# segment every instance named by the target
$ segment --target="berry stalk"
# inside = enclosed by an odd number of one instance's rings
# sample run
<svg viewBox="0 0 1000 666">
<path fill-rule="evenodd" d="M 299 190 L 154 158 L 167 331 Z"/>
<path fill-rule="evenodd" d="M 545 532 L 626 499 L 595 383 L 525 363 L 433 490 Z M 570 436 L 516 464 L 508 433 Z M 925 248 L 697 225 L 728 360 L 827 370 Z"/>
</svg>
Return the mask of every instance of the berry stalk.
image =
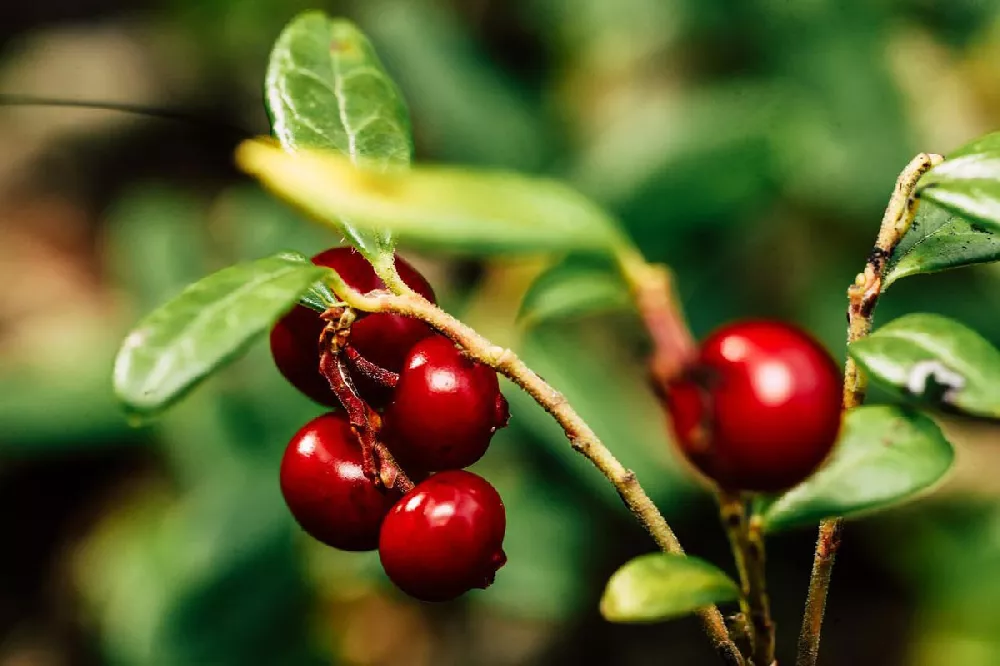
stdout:
<svg viewBox="0 0 1000 666">
<path fill-rule="evenodd" d="M 684 554 L 679 541 L 655 505 L 639 484 L 633 471 L 625 468 L 570 405 L 564 396 L 548 384 L 524 363 L 513 351 L 493 344 L 468 326 L 409 289 L 398 277 L 394 278 L 391 265 L 374 266 L 385 284 L 396 293 L 378 292 L 362 295 L 333 272 L 330 277 L 333 290 L 347 305 L 360 311 L 394 313 L 422 320 L 459 344 L 469 356 L 499 371 L 522 388 L 560 424 L 574 449 L 589 459 L 614 486 L 624 502 L 665 553 Z M 717 652 L 728 666 L 743 666 L 744 661 L 738 649 L 731 639 L 722 616 L 717 607 L 712 606 L 699 612 L 699 616 Z"/>
<path fill-rule="evenodd" d="M 335 306 L 321 316 L 328 322 L 320 337 L 320 372 L 326 379 L 347 413 L 351 427 L 358 439 L 360 445 L 365 476 L 377 479 L 387 489 L 395 488 L 405 493 L 413 489 L 414 484 L 398 464 L 385 446 L 377 437 L 381 428 L 381 417 L 358 394 L 351 379 L 349 368 L 344 357 L 344 351 L 347 347 L 354 315 L 350 309 Z"/>
<path fill-rule="evenodd" d="M 874 312 L 881 294 L 882 282 L 889 258 L 912 224 L 919 202 L 915 194 L 916 186 L 922 175 L 945 159 L 941 155 L 921 153 L 912 160 L 899 175 L 883 217 L 878 235 L 863 272 L 858 274 L 848 290 L 848 329 L 847 340 L 849 344 L 867 336 L 872 330 Z M 843 526 L 843 518 L 834 518 L 821 521 L 803 621 L 799 637 L 796 666 L 814 666 L 817 662 L 821 631 L 833 566 L 841 541 Z M 849 355 L 845 367 L 843 402 L 844 411 L 860 406 L 866 397 L 867 379 Z"/>
<path fill-rule="evenodd" d="M 650 366 L 652 376 L 659 390 L 665 394 L 670 382 L 680 376 L 693 361 L 697 354 L 697 345 L 689 329 L 674 292 L 672 275 L 667 266 L 648 264 L 635 249 L 627 248 L 619 251 L 616 257 L 622 274 L 631 288 L 633 300 L 653 343 L 653 350 Z"/>
<path fill-rule="evenodd" d="M 775 627 L 771 617 L 769 600 L 766 589 L 764 542 L 759 519 L 755 517 L 748 518 L 745 499 L 738 494 L 719 491 L 720 513 L 731 543 L 742 586 L 741 606 L 743 615 L 749 619 L 749 635 L 754 666 L 773 666 L 775 658 Z"/>
</svg>

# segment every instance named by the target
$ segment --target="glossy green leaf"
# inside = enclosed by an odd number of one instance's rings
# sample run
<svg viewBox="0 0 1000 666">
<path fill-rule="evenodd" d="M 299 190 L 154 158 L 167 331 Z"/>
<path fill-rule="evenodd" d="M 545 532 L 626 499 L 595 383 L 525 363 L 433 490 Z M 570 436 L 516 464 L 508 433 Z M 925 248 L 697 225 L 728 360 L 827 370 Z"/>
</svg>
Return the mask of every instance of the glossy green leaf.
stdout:
<svg viewBox="0 0 1000 666">
<path fill-rule="evenodd" d="M 317 312 L 324 312 L 332 305 L 338 301 L 335 295 L 329 287 L 323 282 L 317 282 L 309 287 L 307 291 L 300 296 L 299 303 Z"/>
<path fill-rule="evenodd" d="M 552 267 L 537 278 L 528 290 L 521 304 L 519 319 L 524 326 L 532 326 L 545 321 L 573 318 L 600 313 L 628 310 L 632 302 L 628 287 L 617 270 L 611 264 L 598 264 L 570 258 Z"/>
<path fill-rule="evenodd" d="M 325 274 L 326 270 L 303 260 L 302 255 L 280 254 L 271 257 L 235 265 L 217 272 L 188 287 L 173 299 L 148 315 L 126 338 L 115 361 L 114 386 L 118 398 L 132 410 L 141 414 L 155 413 L 179 399 L 200 380 L 240 352 L 294 304 L 298 298 Z"/>
<path fill-rule="evenodd" d="M 829 461 L 811 478 L 781 495 L 765 501 L 762 513 L 766 529 L 774 531 L 802 525 L 812 525 L 824 518 L 835 516 L 848 516 L 892 505 L 929 487 L 941 478 L 951 466 L 954 456 L 953 449 L 932 419 L 918 412 L 896 406 L 862 406 L 850 411 L 846 416 L 839 442 Z"/>
<path fill-rule="evenodd" d="M 649 623 L 681 617 L 713 604 L 738 599 L 740 589 L 727 575 L 713 565 L 695 557 L 658 553 L 636 557 L 617 570 L 609 580 L 600 603 L 601 613 L 608 621 L 626 623 Z"/>
<path fill-rule="evenodd" d="M 272 51 L 265 81 L 266 98 L 274 133 L 283 147 L 291 151 L 307 148 L 336 150 L 354 160 L 363 159 L 373 167 L 382 170 L 408 165 L 412 156 L 412 142 L 408 110 L 400 92 L 383 67 L 370 42 L 354 24 L 342 19 L 331 19 L 320 12 L 306 12 L 291 21 L 280 35 Z M 386 230 L 378 228 L 358 229 L 348 219 L 340 218 L 337 225 L 366 256 L 373 257 L 392 250 L 391 236 Z"/>
<path fill-rule="evenodd" d="M 1000 352 L 976 332 L 953 320 L 939 315 L 918 313 L 901 317 L 878 329 L 871 335 L 850 345 L 848 351 L 871 378 L 901 393 L 944 408 L 983 417 L 1000 418 Z"/>
<path fill-rule="evenodd" d="M 932 169 L 922 177 L 918 184 L 918 193 L 922 198 L 930 200 L 965 218 L 979 222 L 991 230 L 1000 232 L 1000 133 L 994 133 L 976 140 L 951 153 L 945 161 Z"/>
<path fill-rule="evenodd" d="M 369 228 L 388 228 L 408 242 L 452 250 L 479 252 L 513 251 L 526 252 L 569 250 L 610 251 L 625 242 L 618 227 L 605 211 L 577 191 L 559 182 L 509 173 L 438 167 L 417 167 L 404 171 L 379 172 L 357 167 L 336 152 L 302 151 L 292 155 L 263 140 L 245 141 L 237 151 L 237 162 L 243 170 L 259 179 L 268 189 L 323 222 L 334 223 L 342 216 Z"/>
<path fill-rule="evenodd" d="M 917 274 L 937 272 L 969 265 L 1000 260 L 1000 234 L 990 232 L 980 224 L 966 219 L 936 205 L 929 200 L 921 204 L 912 226 L 894 252 L 883 282 L 883 290 L 900 278 Z"/>
</svg>

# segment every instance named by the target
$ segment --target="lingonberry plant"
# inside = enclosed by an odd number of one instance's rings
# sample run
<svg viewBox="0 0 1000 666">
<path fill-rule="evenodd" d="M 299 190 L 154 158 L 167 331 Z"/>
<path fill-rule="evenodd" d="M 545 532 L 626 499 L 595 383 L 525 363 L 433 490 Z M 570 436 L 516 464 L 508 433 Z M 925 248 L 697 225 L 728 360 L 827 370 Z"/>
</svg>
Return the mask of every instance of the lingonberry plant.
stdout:
<svg viewBox="0 0 1000 666">
<path fill-rule="evenodd" d="M 350 242 L 312 258 L 290 252 L 233 266 L 200 280 L 144 319 L 124 342 L 113 373 L 117 395 L 137 416 L 159 413 L 269 330 L 276 367 L 303 393 L 335 410 L 306 423 L 290 442 L 277 476 L 290 512 L 306 532 L 334 549 L 377 550 L 386 574 L 403 592 L 425 601 L 444 601 L 489 584 L 503 571 L 504 503 L 488 481 L 463 469 L 479 459 L 510 415 L 496 377 L 503 374 L 545 408 L 564 430 L 571 446 L 595 464 L 663 552 L 634 558 L 610 578 L 600 605 L 603 615 L 613 622 L 652 622 L 697 613 L 721 659 L 729 665 L 775 665 L 775 637 L 764 573 L 767 533 L 821 522 L 796 664 L 815 665 L 825 603 L 844 518 L 891 505 L 928 489 L 949 470 L 954 452 L 926 410 L 1000 419 L 1000 352 L 958 322 L 929 313 L 906 315 L 873 332 L 872 317 L 883 290 L 906 276 L 1000 259 L 1000 134 L 983 137 L 949 156 L 920 154 L 903 170 L 893 191 L 873 249 L 848 292 L 848 361 L 841 375 L 828 352 L 807 333 L 787 323 L 760 320 L 731 323 L 696 344 L 675 301 L 668 268 L 647 263 L 610 215 L 568 186 L 509 173 L 411 165 L 412 146 L 406 105 L 363 34 L 352 24 L 311 11 L 291 21 L 275 44 L 264 85 L 275 138 L 245 141 L 235 154 L 240 169 Z M 714 565 L 686 554 L 633 471 L 624 468 L 567 401 L 510 350 L 496 345 L 436 305 L 430 284 L 394 253 L 397 240 L 456 251 L 590 254 L 609 258 L 653 345 L 649 369 L 680 450 L 715 493 L 740 578 L 736 583 Z M 863 407 L 869 379 L 900 397 L 899 403 Z M 609 303 L 603 298 L 575 300 L 575 310 Z M 716 604 L 738 604 L 728 624 Z M 549 289 L 559 280 L 550 274 L 541 278 Z"/>
</svg>

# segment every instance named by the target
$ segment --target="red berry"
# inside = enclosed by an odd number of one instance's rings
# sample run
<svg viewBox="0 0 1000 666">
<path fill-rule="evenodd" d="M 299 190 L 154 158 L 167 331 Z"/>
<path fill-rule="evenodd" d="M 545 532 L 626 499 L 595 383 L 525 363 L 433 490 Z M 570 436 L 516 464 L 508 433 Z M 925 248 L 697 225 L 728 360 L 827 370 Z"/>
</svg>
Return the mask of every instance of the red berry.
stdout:
<svg viewBox="0 0 1000 666">
<path fill-rule="evenodd" d="M 405 360 L 393 398 L 384 418 L 386 442 L 395 457 L 405 466 L 432 471 L 463 468 L 479 460 L 485 452 L 496 429 L 505 425 L 509 416 L 506 402 L 501 393 L 494 369 L 466 357 L 449 339 L 436 334 L 415 344 Z"/>
<path fill-rule="evenodd" d="M 345 415 L 339 412 L 323 414 L 309 422 L 293 436 L 286 450 L 281 464 L 280 483 L 285 500 L 294 517 L 304 530 L 319 541 L 336 548 L 354 551 L 372 550 L 377 547 L 380 527 L 387 512 L 400 497 L 399 491 L 385 491 L 363 475 L 360 444 Z"/>
<path fill-rule="evenodd" d="M 457 470 L 439 473 L 422 482 L 395 504 L 383 523 L 379 543 L 380 559 L 387 575 L 402 590 L 413 597 L 426 601 L 444 601 L 452 599 L 473 588 L 485 589 L 493 582 L 496 571 L 507 561 L 502 546 L 506 524 L 505 510 L 500 496 L 487 481 L 471 472 Z"/>
<path fill-rule="evenodd" d="M 763 321 L 733 323 L 714 332 L 701 345 L 698 362 L 692 374 L 668 388 L 667 402 L 681 450 L 693 464 L 723 487 L 732 490 L 779 491 L 805 480 L 820 466 L 835 444 L 841 421 L 841 375 L 832 357 L 818 342 L 801 330 L 782 323 Z"/>
<path fill-rule="evenodd" d="M 274 325 L 270 338 L 271 349 L 275 364 L 288 381 L 313 400 L 329 406 L 339 406 L 339 402 L 319 370 L 318 339 L 325 325 L 317 312 L 303 306 L 297 306 Z M 421 320 L 390 314 L 381 313 L 363 316 L 352 326 L 351 343 L 366 359 L 396 373 L 402 368 L 406 354 L 415 343 L 433 332 Z M 325 251 L 312 258 L 313 263 L 335 269 L 348 285 L 364 293 L 386 287 L 366 259 L 352 248 L 337 247 Z M 428 282 L 406 260 L 396 257 L 396 267 L 404 283 L 432 302 L 436 298 Z M 352 373 L 356 386 L 364 398 L 374 405 L 381 405 L 388 402 L 391 393 L 358 373 Z"/>
</svg>

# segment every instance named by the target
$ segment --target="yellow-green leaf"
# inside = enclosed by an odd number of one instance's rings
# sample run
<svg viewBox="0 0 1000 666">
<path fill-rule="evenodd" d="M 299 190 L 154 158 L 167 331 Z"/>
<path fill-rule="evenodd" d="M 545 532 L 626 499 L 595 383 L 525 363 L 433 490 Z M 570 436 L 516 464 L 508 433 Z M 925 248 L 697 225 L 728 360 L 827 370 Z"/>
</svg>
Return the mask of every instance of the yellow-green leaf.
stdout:
<svg viewBox="0 0 1000 666">
<path fill-rule="evenodd" d="M 681 617 L 713 604 L 734 600 L 739 597 L 739 588 L 727 575 L 713 565 L 696 557 L 659 553 L 653 553 L 634 558 L 620 568 L 609 579 L 600 603 L 601 614 L 609 621 L 624 623 L 650 623 Z"/>
<path fill-rule="evenodd" d="M 466 252 L 531 252 L 569 250 L 610 252 L 626 242 L 618 226 L 604 210 L 575 190 L 558 181 L 524 176 L 512 173 L 428 166 L 401 171 L 382 172 L 354 166 L 349 159 L 329 151 L 301 151 L 291 154 L 264 140 L 245 141 L 237 150 L 237 163 L 242 169 L 260 180 L 266 188 L 320 221 L 335 225 L 343 217 L 360 227 L 392 230 L 402 240 L 421 245 Z"/>
</svg>

